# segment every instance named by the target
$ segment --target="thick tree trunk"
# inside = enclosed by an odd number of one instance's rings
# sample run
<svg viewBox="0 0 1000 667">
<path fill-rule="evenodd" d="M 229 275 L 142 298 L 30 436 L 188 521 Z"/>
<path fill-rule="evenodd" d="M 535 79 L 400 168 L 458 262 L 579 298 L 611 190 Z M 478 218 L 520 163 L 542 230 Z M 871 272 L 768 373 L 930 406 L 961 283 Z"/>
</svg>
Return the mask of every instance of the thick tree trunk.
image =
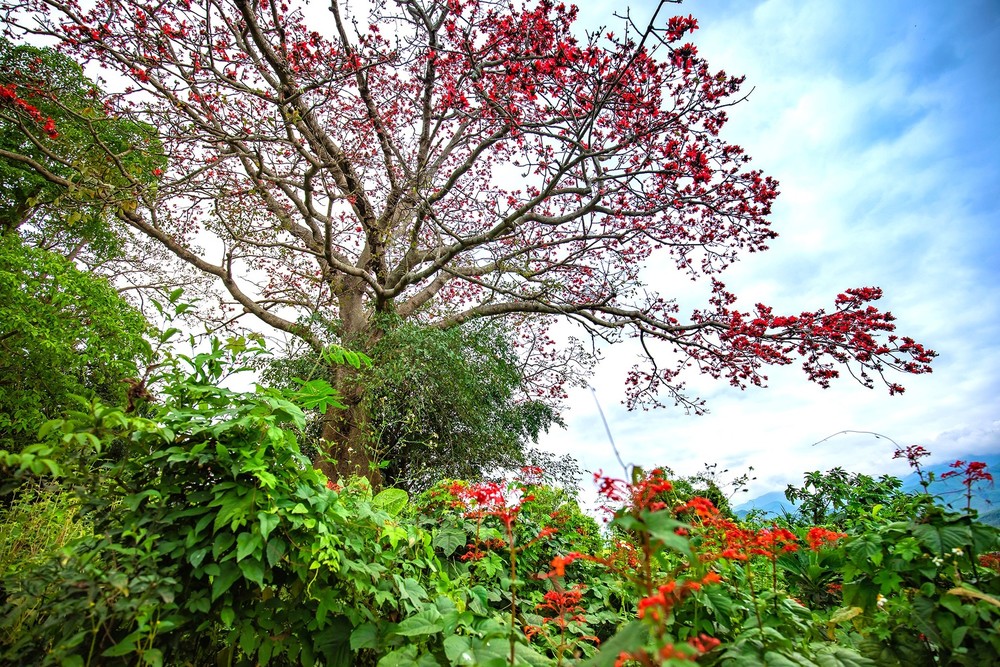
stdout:
<svg viewBox="0 0 1000 667">
<path fill-rule="evenodd" d="M 363 389 L 356 380 L 357 370 L 348 366 L 340 366 L 335 369 L 335 387 L 340 393 L 346 409 L 331 408 L 327 411 L 321 437 L 325 441 L 328 460 L 319 462 L 318 467 L 332 480 L 345 479 L 355 475 L 367 478 L 376 490 L 383 484 L 380 469 L 375 466 L 379 461 L 373 461 L 371 444 L 368 432 L 368 422 L 364 401 Z M 341 344 L 348 349 L 366 351 L 379 339 L 379 332 L 373 331 L 370 320 L 362 304 L 363 284 L 357 279 L 350 279 L 345 282 L 340 298 L 341 334 Z"/>
<path fill-rule="evenodd" d="M 359 392 L 358 396 L 346 397 L 347 410 L 331 408 L 327 412 L 322 435 L 327 448 L 326 453 L 330 460 L 320 460 L 318 466 L 331 480 L 346 479 L 354 475 L 365 477 L 370 481 L 374 489 L 380 488 L 382 483 L 381 474 L 371 456 L 371 449 L 367 433 L 367 415 Z"/>
</svg>

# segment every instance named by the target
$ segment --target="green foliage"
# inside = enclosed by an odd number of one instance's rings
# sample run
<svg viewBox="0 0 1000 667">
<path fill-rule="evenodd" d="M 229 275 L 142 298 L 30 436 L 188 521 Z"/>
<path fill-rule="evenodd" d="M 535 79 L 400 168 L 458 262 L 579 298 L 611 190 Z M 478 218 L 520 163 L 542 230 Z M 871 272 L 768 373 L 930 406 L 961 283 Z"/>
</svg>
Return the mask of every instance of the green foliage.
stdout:
<svg viewBox="0 0 1000 667">
<path fill-rule="evenodd" d="M 58 486 L 26 485 L 0 511 L 0 577 L 14 573 L 20 569 L 33 567 L 69 542 L 87 533 L 90 527 L 77 517 L 78 504 L 75 495 L 61 490 Z"/>
<path fill-rule="evenodd" d="M 855 536 L 844 544 L 844 604 L 859 609 L 862 614 L 854 619 L 854 628 L 863 639 L 859 644 L 864 653 L 882 663 L 972 665 L 995 664 L 1000 658 L 1000 638 L 995 631 L 1000 619 L 1000 574 L 978 564 L 978 556 L 1000 549 L 1000 530 L 977 522 L 970 515 L 949 513 L 928 503 L 919 517 L 914 520 L 881 524 L 874 530 Z"/>
<path fill-rule="evenodd" d="M 366 485 L 333 491 L 299 451 L 288 427 L 303 428 L 305 417 L 292 392 L 238 393 L 216 386 L 234 360 L 260 350 L 236 338 L 226 345 L 217 341 L 209 352 L 174 357 L 174 369 L 162 391 L 166 400 L 155 420 L 133 417 L 98 400 L 43 429 L 60 482 L 76 494 L 81 513 L 93 526 L 93 533 L 70 544 L 64 555 L 36 564 L 25 562 L 4 581 L 5 601 L 0 628 L 4 633 L 2 662 L 30 664 L 173 664 L 190 660 L 201 665 L 219 659 L 304 664 L 350 664 L 353 627 L 424 610 L 434 572 L 414 563 L 430 555 L 430 537 L 392 522 L 405 500 L 396 492 L 371 498 Z M 126 444 L 128 455 L 112 462 L 102 456 L 114 442 Z M 14 455 L 6 456 L 9 472 L 19 474 Z"/>
<path fill-rule="evenodd" d="M 406 323 L 389 330 L 372 352 L 373 366 L 361 375 L 372 441 L 378 459 L 390 461 L 383 475 L 389 483 L 419 490 L 427 488 L 437 480 L 449 477 L 475 479 L 503 470 L 514 470 L 526 464 L 525 443 L 535 440 L 554 423 L 559 423 L 552 408 L 538 400 L 524 400 L 521 394 L 524 380 L 509 342 L 502 332 L 489 326 L 436 329 Z"/>
<path fill-rule="evenodd" d="M 78 254 L 82 242 L 99 258 L 119 253 L 123 237 L 112 222 L 116 210 L 134 210 L 142 191 L 155 183 L 157 174 L 165 165 L 155 130 L 145 123 L 109 116 L 102 93 L 74 61 L 52 49 L 13 44 L 0 37 L 0 85 L 13 86 L 19 98 L 36 109 L 41 118 L 54 121 L 55 137 L 43 131 L 40 125 L 15 105 L 0 107 L 0 149 L 33 161 L 34 165 L 10 157 L 0 157 L 0 232 L 6 234 L 17 230 L 35 245 L 68 254 Z"/>
<path fill-rule="evenodd" d="M 858 473 L 849 473 L 838 467 L 824 473 L 817 471 L 806 473 L 802 487 L 788 486 L 784 494 L 790 502 L 798 504 L 799 521 L 804 524 L 821 525 L 834 525 L 842 529 L 871 522 L 891 521 L 911 516 L 914 510 L 912 505 L 913 497 L 902 491 L 902 480 L 885 474 L 877 478 Z"/>
<path fill-rule="evenodd" d="M 111 403 L 124 403 L 128 387 L 124 381 L 140 376 L 137 366 L 149 361 L 151 351 L 143 336 L 147 330 L 146 321 L 138 311 L 125 302 L 105 280 L 79 270 L 68 260 L 58 254 L 25 246 L 16 235 L 0 237 L 0 448 L 19 450 L 32 442 L 39 427 L 73 403 L 71 396 L 98 396 Z"/>
<path fill-rule="evenodd" d="M 1000 531 L 918 500 L 909 502 L 909 519 L 889 522 L 873 511 L 850 524 L 851 537 L 819 527 L 799 532 L 739 522 L 696 493 L 698 480 L 671 484 L 662 471 L 636 471 L 631 482 L 601 478 L 601 495 L 617 508 L 604 532 L 567 491 L 545 483 L 543 471 L 528 469 L 512 483 L 443 481 L 413 498 L 393 487 L 375 494 L 364 478 L 336 486 L 309 464 L 295 436 L 306 428 L 307 410 L 340 404 L 341 398 L 325 380 L 313 378 L 293 388 L 240 393 L 219 386 L 224 378 L 266 352 L 257 338 L 234 337 L 189 354 L 166 354 L 156 410 L 139 417 L 94 398 L 39 429 L 39 442 L 18 452 L 0 451 L 4 490 L 17 489 L 1 518 L 0 663 L 12 664 L 438 665 L 536 666 L 646 664 L 861 666 L 881 664 L 994 664 L 1000 656 L 1000 575 L 978 557 L 1000 551 Z M 34 548 L 27 542 L 48 531 L 49 543 Z"/>
</svg>

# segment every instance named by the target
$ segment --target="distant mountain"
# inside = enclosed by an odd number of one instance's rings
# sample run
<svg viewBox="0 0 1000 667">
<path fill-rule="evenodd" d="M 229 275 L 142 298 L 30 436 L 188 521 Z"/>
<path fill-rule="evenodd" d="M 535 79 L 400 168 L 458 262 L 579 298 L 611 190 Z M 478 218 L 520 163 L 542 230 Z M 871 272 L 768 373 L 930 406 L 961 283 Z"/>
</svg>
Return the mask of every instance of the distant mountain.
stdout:
<svg viewBox="0 0 1000 667">
<path fill-rule="evenodd" d="M 980 520 L 988 524 L 1000 526 L 1000 454 L 972 455 L 960 457 L 964 461 L 981 461 L 987 464 L 987 471 L 992 473 L 998 483 L 981 482 L 974 487 L 971 506 L 978 511 Z M 930 464 L 924 467 L 925 477 L 933 472 L 934 480 L 930 487 L 930 492 L 937 497 L 940 503 L 956 510 L 964 509 L 966 504 L 965 489 L 961 476 L 941 479 L 942 474 L 951 471 L 950 465 L 954 460 Z M 794 513 L 798 507 L 786 499 L 783 491 L 772 491 L 734 506 L 733 511 L 740 517 L 744 517 L 752 510 L 762 511 L 768 516 L 780 516 L 786 513 Z M 912 473 L 902 478 L 904 491 L 914 493 L 922 491 L 920 479 L 916 473 Z"/>
</svg>

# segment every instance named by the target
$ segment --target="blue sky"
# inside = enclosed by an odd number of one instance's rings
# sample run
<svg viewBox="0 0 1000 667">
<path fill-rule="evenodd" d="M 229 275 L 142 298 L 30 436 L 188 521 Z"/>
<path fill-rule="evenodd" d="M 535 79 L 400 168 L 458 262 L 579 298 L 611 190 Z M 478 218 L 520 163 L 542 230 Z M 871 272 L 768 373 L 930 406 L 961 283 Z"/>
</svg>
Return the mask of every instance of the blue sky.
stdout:
<svg viewBox="0 0 1000 667">
<path fill-rule="evenodd" d="M 782 183 L 772 222 L 780 235 L 769 252 L 747 257 L 723 277 L 745 308 L 760 300 L 790 314 L 826 306 L 847 287 L 878 285 L 886 291 L 880 307 L 897 315 L 898 330 L 939 351 L 933 375 L 902 378 L 908 392 L 892 398 L 881 387 L 868 391 L 846 378 L 825 391 L 808 382 L 797 366 L 770 372 L 770 388 L 743 392 L 702 378 L 691 383 L 709 402 L 711 414 L 699 418 L 674 410 L 629 413 L 621 405 L 624 373 L 637 352 L 625 344 L 609 350 L 593 381 L 625 461 L 645 465 L 665 464 L 684 474 L 696 473 L 704 462 L 717 462 L 737 473 L 752 464 L 758 477 L 753 494 L 800 481 L 804 471 L 842 466 L 851 471 L 906 473 L 905 465 L 891 460 L 892 445 L 868 435 L 843 435 L 812 445 L 841 430 L 875 431 L 904 444 L 923 444 L 941 461 L 975 452 L 1000 452 L 1000 146 L 1000 113 L 1000 4 L 990 0 L 949 3 L 848 0 L 698 0 L 666 8 L 669 14 L 694 14 L 702 26 L 692 37 L 713 68 L 746 74 L 750 100 L 732 110 L 725 137 L 746 147 L 757 165 Z M 586 469 L 617 469 L 589 390 L 572 393 L 566 429 L 552 432 L 542 443 L 554 450 L 573 453 Z M 623 3 L 590 2 L 581 11 L 583 26 L 613 25 Z M 678 279 L 652 265 L 646 274 L 651 286 L 668 295 Z M 650 17 L 656 2 L 631 3 L 634 19 Z"/>
</svg>

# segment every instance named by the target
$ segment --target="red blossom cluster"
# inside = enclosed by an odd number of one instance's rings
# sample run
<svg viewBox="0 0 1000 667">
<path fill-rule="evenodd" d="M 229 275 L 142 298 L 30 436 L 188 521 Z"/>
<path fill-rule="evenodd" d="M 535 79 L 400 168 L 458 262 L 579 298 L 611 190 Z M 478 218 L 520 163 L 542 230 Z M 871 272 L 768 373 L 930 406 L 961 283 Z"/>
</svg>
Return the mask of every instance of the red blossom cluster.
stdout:
<svg viewBox="0 0 1000 667">
<path fill-rule="evenodd" d="M 1000 552 L 991 552 L 980 555 L 978 558 L 978 562 L 980 566 L 987 568 L 995 572 L 1000 573 Z"/>
<path fill-rule="evenodd" d="M 702 633 L 687 640 L 686 644 L 681 646 L 671 643 L 663 645 L 657 653 L 658 660 L 655 664 L 646 651 L 641 649 L 634 652 L 621 652 L 614 663 L 614 667 L 622 667 L 631 661 L 638 661 L 644 665 L 658 664 L 670 660 L 696 661 L 699 656 L 709 652 L 721 644 L 720 640 Z"/>
<path fill-rule="evenodd" d="M 676 582 L 678 581 L 671 581 L 659 587 L 655 593 L 640 600 L 638 606 L 638 615 L 640 619 L 648 617 L 657 622 L 665 621 L 674 606 L 680 602 L 692 592 L 700 590 L 702 586 L 721 582 L 721 578 L 716 572 L 708 572 L 701 580 Z"/>
<path fill-rule="evenodd" d="M 543 597 L 543 601 L 536 606 L 547 623 L 553 624 L 564 630 L 570 621 L 585 622 L 584 611 L 581 605 L 581 601 L 585 586 L 577 584 L 568 590 L 554 590 L 546 592 Z"/>
<path fill-rule="evenodd" d="M 920 445 L 910 445 L 904 448 L 897 448 L 894 453 L 893 459 L 905 458 L 911 468 L 920 468 L 920 459 L 930 456 L 930 452 Z"/>
<path fill-rule="evenodd" d="M 34 121 L 41 124 L 44 132 L 51 138 L 58 138 L 58 133 L 56 129 L 55 122 L 51 117 L 46 118 L 37 107 L 31 104 L 18 95 L 16 84 L 7 84 L 5 85 L 0 85 L 0 103 L 7 104 L 26 114 Z"/>
<path fill-rule="evenodd" d="M 646 510 L 655 512 L 665 508 L 666 504 L 661 498 L 662 494 L 671 491 L 673 487 L 670 481 L 665 478 L 663 470 L 656 468 L 636 483 L 629 483 L 623 480 L 604 475 L 602 470 L 594 473 L 594 479 L 598 487 L 598 495 L 612 503 L 628 503 L 627 510 L 636 513 Z M 606 505 L 602 508 L 612 513 L 625 510 L 626 508 L 614 508 Z"/>
<path fill-rule="evenodd" d="M 941 474 L 941 479 L 946 479 L 961 476 L 963 477 L 962 483 L 969 491 L 973 485 L 981 481 L 986 481 L 993 482 L 993 477 L 991 473 L 987 472 L 987 465 L 985 462 L 975 461 L 966 462 L 961 460 L 957 460 L 949 466 L 954 469 Z"/>
<path fill-rule="evenodd" d="M 813 527 L 807 532 L 806 541 L 812 551 L 818 551 L 824 547 L 830 545 L 843 538 L 847 537 L 847 533 L 840 533 L 820 527 Z"/>
<path fill-rule="evenodd" d="M 702 561 L 721 559 L 745 561 L 756 555 L 764 556 L 773 561 L 783 553 L 798 551 L 799 538 L 789 530 L 775 526 L 754 531 L 743 528 L 733 521 L 721 516 L 717 508 L 707 498 L 695 497 L 674 509 L 676 516 L 685 517 L 701 526 L 705 537 L 702 547 Z M 829 543 L 844 536 L 822 528 L 813 528 L 806 539 L 812 549 L 816 541 Z"/>
</svg>

